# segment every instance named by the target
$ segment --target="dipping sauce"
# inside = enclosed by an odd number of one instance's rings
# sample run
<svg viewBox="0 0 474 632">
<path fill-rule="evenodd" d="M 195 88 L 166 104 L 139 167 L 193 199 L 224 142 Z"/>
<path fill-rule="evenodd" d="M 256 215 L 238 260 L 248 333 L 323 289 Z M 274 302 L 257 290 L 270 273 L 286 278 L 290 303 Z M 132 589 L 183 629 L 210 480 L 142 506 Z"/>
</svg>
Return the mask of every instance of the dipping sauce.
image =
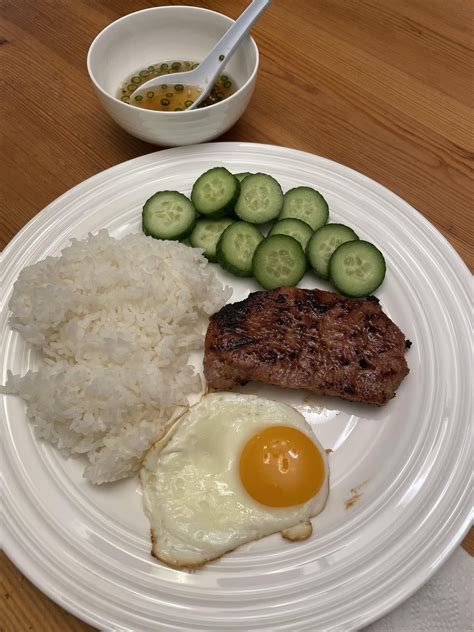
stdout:
<svg viewBox="0 0 474 632">
<path fill-rule="evenodd" d="M 125 103 L 146 109 L 165 111 L 183 111 L 192 105 L 201 92 L 201 87 L 181 84 L 177 83 L 171 84 L 166 83 L 166 75 L 195 69 L 199 64 L 198 62 L 184 61 L 169 61 L 150 65 L 129 76 L 123 83 L 118 92 L 117 97 Z M 197 107 L 200 108 L 208 106 L 223 100 L 235 92 L 236 88 L 232 79 L 228 75 L 224 74 L 214 83 L 210 95 Z M 134 91 L 143 83 L 157 76 L 163 76 L 163 83 L 150 90 L 144 95 L 133 96 Z"/>
</svg>

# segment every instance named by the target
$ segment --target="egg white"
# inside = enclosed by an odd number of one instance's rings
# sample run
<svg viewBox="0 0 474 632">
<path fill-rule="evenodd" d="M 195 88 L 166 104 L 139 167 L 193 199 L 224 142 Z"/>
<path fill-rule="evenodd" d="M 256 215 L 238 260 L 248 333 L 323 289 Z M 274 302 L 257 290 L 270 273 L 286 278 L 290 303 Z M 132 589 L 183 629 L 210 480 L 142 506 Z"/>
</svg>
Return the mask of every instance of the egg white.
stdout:
<svg viewBox="0 0 474 632">
<path fill-rule="evenodd" d="M 193 568 L 217 558 L 243 544 L 295 526 L 320 513 L 325 505 L 329 490 L 329 469 L 327 455 L 302 415 L 290 406 L 253 395 L 233 393 L 211 393 L 193 406 L 175 423 L 166 436 L 152 446 L 145 456 L 140 474 L 143 489 L 144 507 L 151 526 L 153 555 L 162 561 L 175 566 Z M 268 507 L 255 501 L 243 487 L 239 473 L 240 453 L 249 439 L 264 428 L 277 425 L 292 426 L 307 435 L 321 452 L 325 470 L 324 481 L 319 491 L 307 503 L 283 508 Z"/>
</svg>

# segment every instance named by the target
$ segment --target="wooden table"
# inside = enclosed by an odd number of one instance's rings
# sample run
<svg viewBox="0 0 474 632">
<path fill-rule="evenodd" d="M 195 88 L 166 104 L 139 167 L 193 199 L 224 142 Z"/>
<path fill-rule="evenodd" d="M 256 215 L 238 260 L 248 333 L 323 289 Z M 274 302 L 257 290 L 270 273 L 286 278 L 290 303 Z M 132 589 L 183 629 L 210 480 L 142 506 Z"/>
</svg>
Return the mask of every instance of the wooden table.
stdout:
<svg viewBox="0 0 474 632">
<path fill-rule="evenodd" d="M 472 270 L 472 216 L 473 84 L 469 66 L 473 38 L 474 5 L 468 0 L 276 0 L 253 32 L 262 55 L 257 91 L 243 118 L 220 140 L 250 141 L 282 145 L 318 154 L 348 165 L 387 186 L 417 208 L 444 234 Z M 23 225 L 52 200 L 87 177 L 118 163 L 153 151 L 157 148 L 133 138 L 116 126 L 101 108 L 87 76 L 85 61 L 90 40 L 107 24 L 129 12 L 162 4 L 190 4 L 214 9 L 235 18 L 248 2 L 242 0 L 174 1 L 128 0 L 2 0 L 0 6 L 0 48 L 3 89 L 18 81 L 16 91 L 0 102 L 2 149 L 1 190 L 4 200 L 0 217 L 0 247 L 4 247 Z M 2 560 L 0 629 L 6 631 L 83 631 L 93 629 L 62 610 L 43 595 L 3 556 Z M 295 83 L 289 77 L 294 65 L 305 68 L 308 81 Z M 462 544 L 473 554 L 473 531 Z"/>
</svg>

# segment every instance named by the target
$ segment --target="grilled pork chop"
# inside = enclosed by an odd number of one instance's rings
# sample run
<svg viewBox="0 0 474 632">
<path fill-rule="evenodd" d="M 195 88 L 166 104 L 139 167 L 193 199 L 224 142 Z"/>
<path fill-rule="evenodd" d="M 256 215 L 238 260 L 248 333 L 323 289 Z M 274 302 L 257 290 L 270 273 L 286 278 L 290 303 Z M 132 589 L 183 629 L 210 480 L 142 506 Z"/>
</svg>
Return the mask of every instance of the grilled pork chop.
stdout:
<svg viewBox="0 0 474 632">
<path fill-rule="evenodd" d="M 396 390 L 409 371 L 404 355 L 406 350 L 411 344 L 400 330 L 382 310 L 377 299 L 373 297 L 358 299 L 347 298 L 331 292 L 293 288 L 280 288 L 275 290 L 254 292 L 243 301 L 227 305 L 211 317 L 205 340 L 204 373 L 209 385 L 217 390 L 226 390 L 237 384 L 256 381 L 288 388 L 306 389 L 320 394 L 333 395 L 359 402 L 382 405 L 394 397 Z"/>
</svg>

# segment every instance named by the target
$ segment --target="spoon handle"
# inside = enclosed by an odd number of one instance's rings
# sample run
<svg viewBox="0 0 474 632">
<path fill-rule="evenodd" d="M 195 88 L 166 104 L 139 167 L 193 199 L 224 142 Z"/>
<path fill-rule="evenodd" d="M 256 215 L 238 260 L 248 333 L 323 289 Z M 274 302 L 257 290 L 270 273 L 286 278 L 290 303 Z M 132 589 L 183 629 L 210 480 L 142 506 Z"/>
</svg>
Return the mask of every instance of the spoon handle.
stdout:
<svg viewBox="0 0 474 632">
<path fill-rule="evenodd" d="M 200 66 L 200 70 L 209 72 L 208 78 L 208 83 L 212 83 L 226 64 L 228 60 L 241 40 L 250 30 L 259 17 L 270 5 L 272 0 L 253 0 L 232 26 L 217 43 Z"/>
</svg>

